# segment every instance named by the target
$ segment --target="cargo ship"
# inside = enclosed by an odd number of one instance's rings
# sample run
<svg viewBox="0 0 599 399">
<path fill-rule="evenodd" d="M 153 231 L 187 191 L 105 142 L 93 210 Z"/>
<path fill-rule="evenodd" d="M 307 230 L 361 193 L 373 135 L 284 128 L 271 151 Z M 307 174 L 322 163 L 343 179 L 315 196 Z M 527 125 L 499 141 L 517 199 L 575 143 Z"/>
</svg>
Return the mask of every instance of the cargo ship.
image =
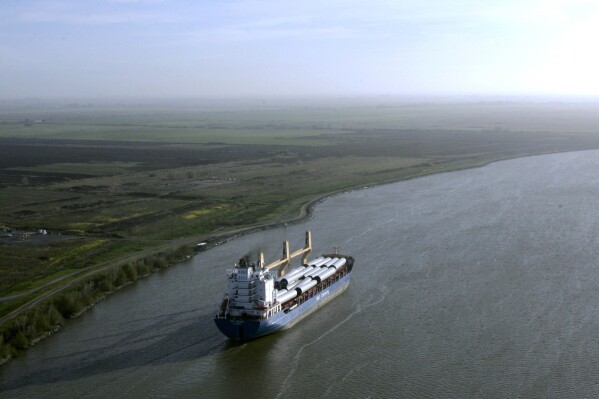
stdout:
<svg viewBox="0 0 599 399">
<path fill-rule="evenodd" d="M 267 265 L 264 264 L 264 254 L 260 252 L 257 263 L 246 257 L 242 258 L 234 268 L 227 271 L 228 290 L 214 319 L 216 325 L 223 334 L 234 340 L 249 340 L 289 328 L 317 309 L 345 291 L 349 284 L 354 262 L 354 257 L 335 253 L 324 254 L 308 262 L 308 256 L 312 249 L 311 233 L 307 231 L 306 236 L 306 243 L 304 247 L 290 254 L 288 241 L 284 241 L 283 258 Z M 302 256 L 300 266 L 291 269 L 291 259 Z"/>
</svg>

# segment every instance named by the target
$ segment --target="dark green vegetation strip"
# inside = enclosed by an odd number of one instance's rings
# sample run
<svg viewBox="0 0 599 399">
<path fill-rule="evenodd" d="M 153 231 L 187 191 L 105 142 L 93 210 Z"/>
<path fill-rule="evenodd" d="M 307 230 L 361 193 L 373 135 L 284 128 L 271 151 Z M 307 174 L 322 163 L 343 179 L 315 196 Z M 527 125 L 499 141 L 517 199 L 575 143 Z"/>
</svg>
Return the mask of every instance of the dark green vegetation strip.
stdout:
<svg viewBox="0 0 599 399">
<path fill-rule="evenodd" d="M 227 109 L 184 104 L 176 108 L 164 106 L 0 108 L 0 229 L 5 237 L 0 237 L 0 318 L 41 296 L 44 300 L 3 326 L 3 353 L 13 354 L 68 317 L 97 300 L 108 286 L 120 286 L 124 275 L 147 275 L 135 258 L 198 242 L 198 238 L 294 218 L 305 203 L 328 193 L 481 165 L 493 161 L 533 154 L 599 148 L 599 122 L 595 119 L 599 106 L 592 104 L 382 104 L 372 103 L 339 105 L 331 102 L 321 107 L 313 105 Z M 95 271 L 130 261 L 132 269 L 117 268 L 122 272 Z M 35 234 L 42 228 L 51 234 Z M 108 273 L 100 281 L 97 273 Z M 58 291 L 51 299 L 43 296 Z M 62 293 L 60 287 L 70 284 Z"/>
<path fill-rule="evenodd" d="M 17 355 L 18 351 L 26 349 L 58 329 L 63 325 L 65 319 L 76 317 L 105 296 L 140 278 L 145 277 L 154 272 L 165 269 L 168 265 L 191 256 L 195 252 L 191 246 L 184 246 L 175 250 L 161 253 L 120 266 L 111 268 L 95 274 L 71 286 L 39 304 L 34 308 L 4 324 L 0 328 L 0 364 Z"/>
</svg>

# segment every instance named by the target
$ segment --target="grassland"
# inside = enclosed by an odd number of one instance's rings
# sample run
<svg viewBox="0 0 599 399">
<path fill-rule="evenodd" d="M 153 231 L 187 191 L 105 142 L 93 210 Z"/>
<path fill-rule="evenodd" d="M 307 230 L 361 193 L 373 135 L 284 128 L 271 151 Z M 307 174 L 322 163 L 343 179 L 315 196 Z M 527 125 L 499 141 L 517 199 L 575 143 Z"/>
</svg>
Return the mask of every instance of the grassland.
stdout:
<svg viewBox="0 0 599 399">
<path fill-rule="evenodd" d="M 523 103 L 409 104 L 377 101 L 344 103 L 239 105 L 232 108 L 184 103 L 174 106 L 168 104 L 112 106 L 0 106 L 0 231 L 32 231 L 47 229 L 53 237 L 61 233 L 60 241 L 38 237 L 21 241 L 4 237 L 0 242 L 0 318 L 23 303 L 23 292 L 29 300 L 48 289 L 49 283 L 101 264 L 109 264 L 132 254 L 143 254 L 192 239 L 294 217 L 302 204 L 326 193 L 484 164 L 491 161 L 533 154 L 599 148 L 598 104 L 531 104 Z M 50 307 L 45 318 L 60 319 Z M 101 285 L 97 281 L 92 288 L 102 293 Z"/>
</svg>

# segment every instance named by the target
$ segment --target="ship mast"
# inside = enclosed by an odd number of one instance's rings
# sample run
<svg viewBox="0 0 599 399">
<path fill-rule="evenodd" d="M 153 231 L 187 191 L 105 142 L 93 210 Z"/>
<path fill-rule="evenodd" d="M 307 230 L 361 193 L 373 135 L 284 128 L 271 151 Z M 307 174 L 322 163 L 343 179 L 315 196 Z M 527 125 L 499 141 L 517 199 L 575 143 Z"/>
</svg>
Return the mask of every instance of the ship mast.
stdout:
<svg viewBox="0 0 599 399">
<path fill-rule="evenodd" d="M 301 259 L 302 264 L 306 264 L 308 255 L 309 255 L 312 249 L 312 240 L 310 231 L 306 231 L 305 241 L 305 245 L 303 248 L 299 249 L 292 253 L 290 253 L 289 245 L 289 241 L 285 240 L 283 244 L 283 256 L 281 259 L 264 266 L 265 269 L 270 270 L 278 266 L 282 266 L 279 271 L 279 275 L 282 276 L 285 274 L 285 270 L 290 264 L 290 260 L 298 256 L 303 255 Z M 260 264 L 263 265 L 264 263 L 264 255 L 262 251 L 260 251 Z"/>
</svg>

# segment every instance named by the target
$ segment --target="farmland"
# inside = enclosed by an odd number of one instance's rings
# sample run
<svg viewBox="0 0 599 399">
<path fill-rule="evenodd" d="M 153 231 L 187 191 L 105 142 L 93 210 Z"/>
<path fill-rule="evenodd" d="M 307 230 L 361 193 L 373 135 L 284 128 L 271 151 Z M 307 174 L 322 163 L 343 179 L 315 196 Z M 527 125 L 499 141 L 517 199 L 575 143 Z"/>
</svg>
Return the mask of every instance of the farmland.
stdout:
<svg viewBox="0 0 599 399">
<path fill-rule="evenodd" d="M 20 293 L 73 271 L 191 237 L 208 235 L 295 216 L 301 205 L 325 193 L 485 164 L 492 161 L 533 154 L 599 148 L 599 121 L 595 119 L 599 106 L 592 104 L 466 103 L 413 104 L 390 101 L 336 102 L 213 105 L 189 102 L 148 104 L 50 105 L 0 104 L 0 228 L 5 232 L 46 230 L 51 234 L 65 236 L 60 240 L 2 240 L 0 244 L 0 298 Z"/>
</svg>

